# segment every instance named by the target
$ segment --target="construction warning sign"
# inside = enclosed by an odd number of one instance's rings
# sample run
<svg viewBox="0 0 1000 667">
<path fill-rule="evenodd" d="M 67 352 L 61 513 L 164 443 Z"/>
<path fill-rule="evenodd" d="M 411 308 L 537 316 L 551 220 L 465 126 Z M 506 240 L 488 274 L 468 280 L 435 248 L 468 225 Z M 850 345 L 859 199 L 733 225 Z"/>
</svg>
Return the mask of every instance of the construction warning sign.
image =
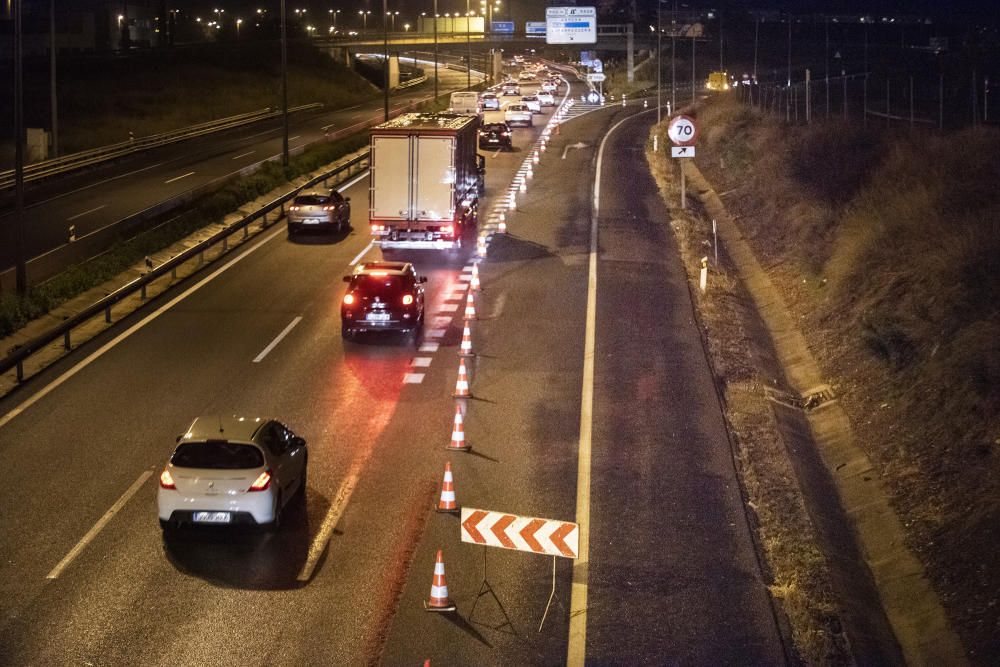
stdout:
<svg viewBox="0 0 1000 667">
<path fill-rule="evenodd" d="M 463 542 L 575 559 L 579 551 L 579 524 L 556 520 L 520 516 L 499 512 L 463 507 L 461 511 L 461 538 Z"/>
</svg>

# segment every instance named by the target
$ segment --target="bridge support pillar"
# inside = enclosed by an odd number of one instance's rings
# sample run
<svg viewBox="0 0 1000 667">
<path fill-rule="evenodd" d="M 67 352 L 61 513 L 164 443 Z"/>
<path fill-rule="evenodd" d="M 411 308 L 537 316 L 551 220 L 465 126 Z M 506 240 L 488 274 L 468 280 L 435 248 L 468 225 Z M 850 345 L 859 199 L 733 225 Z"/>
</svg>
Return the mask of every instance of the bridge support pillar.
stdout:
<svg viewBox="0 0 1000 667">
<path fill-rule="evenodd" d="M 488 75 L 492 77 L 490 83 L 495 83 L 502 80 L 503 68 L 503 62 L 502 55 L 503 55 L 499 49 L 493 49 L 490 54 L 490 62 L 487 70 Z"/>
<path fill-rule="evenodd" d="M 397 88 L 400 85 L 399 52 L 389 54 L 388 69 L 388 80 L 387 85 L 390 90 Z"/>
<path fill-rule="evenodd" d="M 335 47 L 330 50 L 331 57 L 336 61 L 349 67 L 352 65 L 351 58 L 350 49 L 346 47 Z"/>
<path fill-rule="evenodd" d="M 626 41 L 627 77 L 627 81 L 631 84 L 634 80 L 634 47 L 633 24 L 627 24 Z"/>
</svg>

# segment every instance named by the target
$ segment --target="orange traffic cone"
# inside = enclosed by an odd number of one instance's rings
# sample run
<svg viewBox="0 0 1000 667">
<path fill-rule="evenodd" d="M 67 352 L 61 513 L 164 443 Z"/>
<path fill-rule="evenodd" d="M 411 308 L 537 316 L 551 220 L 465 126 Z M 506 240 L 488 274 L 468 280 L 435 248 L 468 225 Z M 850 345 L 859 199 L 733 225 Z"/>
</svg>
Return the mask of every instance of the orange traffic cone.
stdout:
<svg viewBox="0 0 1000 667">
<path fill-rule="evenodd" d="M 466 322 L 463 331 L 463 335 L 459 351 L 459 355 L 463 357 L 473 357 L 475 354 L 472 349 L 471 332 L 470 328 Z"/>
<path fill-rule="evenodd" d="M 504 219 L 501 219 L 498 226 L 498 233 L 505 234 L 507 231 L 507 225 Z"/>
<path fill-rule="evenodd" d="M 437 512 L 456 512 L 458 509 L 451 467 L 450 462 L 446 462 L 440 498 L 437 508 Z"/>
<path fill-rule="evenodd" d="M 560 125 L 557 119 L 554 125 L 554 134 L 558 135 L 559 133 L 560 135 Z"/>
<path fill-rule="evenodd" d="M 481 286 L 479 277 L 478 266 L 477 264 L 473 264 L 470 285 L 471 289 L 476 290 L 480 290 Z"/>
<path fill-rule="evenodd" d="M 464 313 L 464 320 L 468 321 L 477 319 L 476 314 L 474 296 L 472 291 L 470 290 L 468 294 L 467 299 L 466 305 Z"/>
<path fill-rule="evenodd" d="M 466 398 L 471 397 L 466 367 L 464 359 L 460 359 L 460 363 L 458 371 L 458 375 L 453 396 L 457 398 Z"/>
<path fill-rule="evenodd" d="M 455 611 L 456 607 L 449 599 L 445 577 L 445 572 L 442 551 L 438 550 L 436 556 L 434 571 L 430 595 L 424 605 L 426 611 Z"/>
<path fill-rule="evenodd" d="M 445 448 L 448 450 L 467 451 L 471 449 L 471 445 L 466 442 L 465 437 L 462 412 L 460 406 L 456 405 L 456 411 L 454 421 L 452 438 L 450 444 Z"/>
</svg>

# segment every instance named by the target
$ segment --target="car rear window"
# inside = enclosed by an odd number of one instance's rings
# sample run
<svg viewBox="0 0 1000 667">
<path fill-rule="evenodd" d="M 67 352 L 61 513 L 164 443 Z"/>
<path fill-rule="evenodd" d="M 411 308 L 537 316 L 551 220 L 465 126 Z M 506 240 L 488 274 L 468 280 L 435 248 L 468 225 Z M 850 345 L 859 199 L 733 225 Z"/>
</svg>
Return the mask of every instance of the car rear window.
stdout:
<svg viewBox="0 0 1000 667">
<path fill-rule="evenodd" d="M 171 458 L 171 462 L 174 466 L 194 468 L 213 469 L 237 469 L 258 468 L 263 466 L 264 462 L 262 453 L 256 446 L 222 441 L 208 441 L 196 443 L 184 443 L 178 446 Z"/>
<path fill-rule="evenodd" d="M 357 291 L 369 297 L 390 298 L 407 288 L 409 282 L 405 276 L 393 275 L 359 275 L 356 276 L 352 287 Z"/>
<path fill-rule="evenodd" d="M 295 198 L 293 204 L 301 206 L 311 206 L 324 205 L 329 202 L 329 197 L 320 195 L 300 195 Z"/>
</svg>

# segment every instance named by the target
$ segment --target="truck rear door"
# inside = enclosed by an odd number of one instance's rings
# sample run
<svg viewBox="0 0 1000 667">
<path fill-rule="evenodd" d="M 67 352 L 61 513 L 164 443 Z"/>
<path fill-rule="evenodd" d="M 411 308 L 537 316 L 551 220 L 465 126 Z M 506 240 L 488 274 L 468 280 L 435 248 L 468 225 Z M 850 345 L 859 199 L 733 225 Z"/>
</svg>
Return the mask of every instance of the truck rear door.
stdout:
<svg viewBox="0 0 1000 667">
<path fill-rule="evenodd" d="M 415 141 L 416 145 L 414 189 L 415 218 L 421 220 L 453 220 L 455 212 L 454 193 L 456 176 L 454 164 L 455 141 L 453 137 L 439 136 L 416 136 Z"/>
<path fill-rule="evenodd" d="M 410 137 L 404 135 L 394 136 L 381 136 L 375 135 L 372 141 L 371 174 L 371 191 L 370 220 L 410 219 L 410 163 Z"/>
</svg>

